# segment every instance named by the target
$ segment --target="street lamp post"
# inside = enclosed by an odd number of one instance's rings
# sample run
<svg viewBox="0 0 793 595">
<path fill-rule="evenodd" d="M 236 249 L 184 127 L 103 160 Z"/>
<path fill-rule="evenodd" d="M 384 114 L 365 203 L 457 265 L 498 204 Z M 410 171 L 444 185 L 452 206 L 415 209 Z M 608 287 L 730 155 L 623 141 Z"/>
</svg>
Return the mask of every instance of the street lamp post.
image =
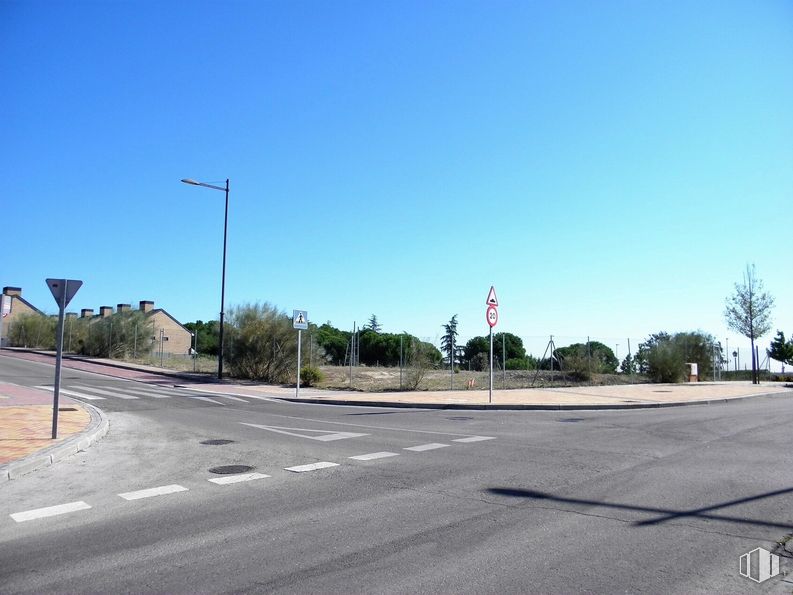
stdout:
<svg viewBox="0 0 793 595">
<path fill-rule="evenodd" d="M 229 179 L 226 179 L 225 188 L 193 180 L 188 178 L 180 180 L 184 183 L 192 185 L 205 187 L 225 192 L 225 207 L 224 224 L 223 247 L 222 273 L 221 292 L 221 299 L 219 325 L 219 345 L 218 368 L 218 380 L 222 379 L 223 371 L 224 324 L 225 279 L 226 263 L 227 233 L 228 212 L 229 198 Z"/>
</svg>

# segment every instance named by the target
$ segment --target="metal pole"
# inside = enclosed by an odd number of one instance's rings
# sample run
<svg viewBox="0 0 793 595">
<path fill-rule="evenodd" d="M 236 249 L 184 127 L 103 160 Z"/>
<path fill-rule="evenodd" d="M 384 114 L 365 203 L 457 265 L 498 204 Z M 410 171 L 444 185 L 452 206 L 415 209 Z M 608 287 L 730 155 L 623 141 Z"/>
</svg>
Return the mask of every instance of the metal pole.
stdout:
<svg viewBox="0 0 793 595">
<path fill-rule="evenodd" d="M 109 323 L 109 337 L 108 358 L 112 358 L 112 320 L 110 320 Z"/>
<path fill-rule="evenodd" d="M 160 328 L 160 364 L 161 368 L 163 367 L 163 363 L 164 341 L 164 329 Z"/>
<path fill-rule="evenodd" d="M 730 355 L 728 338 L 725 338 L 725 351 L 727 355 L 726 360 L 727 365 L 726 368 L 726 372 L 729 372 L 729 357 Z"/>
<path fill-rule="evenodd" d="M 450 338 L 451 339 L 450 346 L 450 390 L 453 390 L 454 370 L 454 338 L 452 334 Z"/>
<path fill-rule="evenodd" d="M 224 332 L 224 312 L 225 290 L 226 257 L 227 251 L 227 230 L 228 216 L 229 194 L 229 180 L 227 178 L 225 188 L 225 206 L 224 225 L 223 248 L 222 274 L 221 295 L 221 302 L 219 326 L 219 344 L 218 367 L 218 380 L 222 379 L 223 371 Z"/>
<path fill-rule="evenodd" d="M 58 421 L 58 410 L 61 373 L 64 321 L 66 302 L 66 296 L 68 292 L 68 280 L 66 280 L 62 295 L 61 303 L 59 305 L 59 313 L 57 330 L 56 363 L 55 376 L 53 394 L 52 439 L 57 439 Z"/>
<path fill-rule="evenodd" d="M 350 360 L 349 381 L 350 387 L 352 387 L 353 379 L 353 375 L 354 343 L 356 323 L 354 321 L 354 326 L 353 331 L 351 335 L 350 342 Z"/>
<path fill-rule="evenodd" d="M 134 341 L 133 354 L 133 358 L 136 359 L 137 357 L 137 335 L 138 325 L 136 322 L 134 329 Z"/>
<path fill-rule="evenodd" d="M 300 378 L 301 356 L 301 346 L 302 330 L 298 328 L 297 359 L 297 371 L 296 394 L 296 398 L 299 398 Z"/>
<path fill-rule="evenodd" d="M 197 349 L 197 335 L 198 331 L 196 326 L 193 334 L 194 340 L 193 354 L 194 366 L 194 372 L 196 372 L 197 364 L 197 358 L 198 354 Z"/>
<path fill-rule="evenodd" d="M 404 362 L 403 355 L 403 335 L 400 335 L 400 391 L 403 387 L 403 366 Z"/>
<path fill-rule="evenodd" d="M 493 330 L 491 326 L 490 331 L 490 345 L 489 360 L 490 364 L 489 383 L 489 398 L 488 402 L 492 403 L 493 377 Z"/>
<path fill-rule="evenodd" d="M 503 388 L 506 388 L 506 363 L 505 340 L 505 333 L 502 332 L 502 368 L 503 384 Z"/>
</svg>

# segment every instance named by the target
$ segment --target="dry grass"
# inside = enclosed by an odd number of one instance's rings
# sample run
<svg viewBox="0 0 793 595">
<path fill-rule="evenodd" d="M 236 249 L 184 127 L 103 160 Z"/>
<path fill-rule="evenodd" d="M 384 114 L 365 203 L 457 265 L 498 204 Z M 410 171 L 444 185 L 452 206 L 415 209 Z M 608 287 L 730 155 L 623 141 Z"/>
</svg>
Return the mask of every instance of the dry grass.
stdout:
<svg viewBox="0 0 793 595">
<path fill-rule="evenodd" d="M 342 390 L 358 390 L 368 392 L 400 391 L 400 368 L 370 367 L 358 367 L 353 369 L 353 382 L 350 386 L 350 367 L 321 366 L 324 379 L 315 386 L 319 388 Z M 592 381 L 587 382 L 575 381 L 572 377 L 556 372 L 552 375 L 550 371 L 541 371 L 539 375 L 534 371 L 507 371 L 505 376 L 501 370 L 493 373 L 493 387 L 497 389 L 512 388 L 579 386 L 627 384 L 647 381 L 643 376 L 607 375 L 595 375 Z M 469 381 L 473 379 L 473 388 L 481 389 L 489 387 L 488 372 L 476 372 L 460 371 L 454 374 L 453 386 L 454 390 L 467 390 Z M 451 385 L 450 371 L 446 370 L 430 370 L 420 385 L 418 390 L 449 390 Z M 403 390 L 407 390 L 407 374 L 405 369 L 403 373 Z"/>
</svg>

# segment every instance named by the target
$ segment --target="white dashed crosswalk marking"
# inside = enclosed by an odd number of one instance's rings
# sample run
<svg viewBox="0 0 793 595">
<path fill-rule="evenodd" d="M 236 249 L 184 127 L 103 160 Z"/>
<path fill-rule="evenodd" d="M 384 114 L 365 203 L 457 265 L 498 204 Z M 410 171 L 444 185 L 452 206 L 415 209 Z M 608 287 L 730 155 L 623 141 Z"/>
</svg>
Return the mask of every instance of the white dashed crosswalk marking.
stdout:
<svg viewBox="0 0 793 595">
<path fill-rule="evenodd" d="M 134 500 L 141 499 L 174 493 L 188 491 L 188 488 L 175 484 L 152 488 L 119 494 L 117 495 L 126 500 Z"/>
<path fill-rule="evenodd" d="M 225 398 L 241 402 L 246 403 L 250 402 L 244 399 L 237 397 L 229 395 L 222 395 L 223 398 Z"/>
<path fill-rule="evenodd" d="M 10 514 L 10 517 L 17 522 L 22 522 L 59 515 L 82 510 L 90 509 L 91 506 L 82 501 L 75 502 L 59 505 Z"/>
<path fill-rule="evenodd" d="M 199 400 L 223 406 L 225 404 L 221 402 L 211 398 L 209 397 L 193 396 L 188 398 L 192 399 Z"/>
<path fill-rule="evenodd" d="M 269 475 L 258 473 L 247 473 L 245 474 L 241 474 L 215 478 L 209 478 L 208 481 L 219 485 L 225 485 L 272 477 Z"/>
<path fill-rule="evenodd" d="M 87 386 L 82 386 L 74 385 L 74 388 L 80 389 L 82 391 L 87 391 L 98 394 L 121 399 L 130 400 L 138 399 L 139 397 L 135 396 L 122 394 L 117 391 L 113 391 L 113 392 L 93 387 Z"/>
<path fill-rule="evenodd" d="M 354 456 L 349 457 L 349 459 L 356 460 L 365 461 L 378 459 L 396 456 L 400 455 L 397 453 L 382 451 L 383 452 L 378 452 L 360 455 Z"/>
<path fill-rule="evenodd" d="M 454 442 L 463 443 L 470 443 L 483 441 L 492 440 L 496 437 L 482 436 L 471 436 L 465 438 L 455 439 L 451 440 Z"/>
<path fill-rule="evenodd" d="M 338 463 L 326 462 L 319 462 L 315 463 L 290 467 L 285 468 L 286 471 L 290 471 L 292 472 L 299 473 L 311 471 L 338 466 Z"/>
<path fill-rule="evenodd" d="M 59 390 L 59 394 L 63 394 L 67 396 L 85 399 L 86 400 L 104 400 L 105 397 L 90 395 L 83 393 L 62 388 Z M 39 389 L 44 390 L 50 393 L 54 393 L 54 387 L 50 386 L 38 386 L 35 388 Z"/>
<path fill-rule="evenodd" d="M 448 444 L 436 443 L 428 443 L 430 444 L 419 445 L 411 447 L 408 447 L 403 450 L 406 450 L 416 452 L 420 452 L 433 450 L 450 446 Z"/>
</svg>

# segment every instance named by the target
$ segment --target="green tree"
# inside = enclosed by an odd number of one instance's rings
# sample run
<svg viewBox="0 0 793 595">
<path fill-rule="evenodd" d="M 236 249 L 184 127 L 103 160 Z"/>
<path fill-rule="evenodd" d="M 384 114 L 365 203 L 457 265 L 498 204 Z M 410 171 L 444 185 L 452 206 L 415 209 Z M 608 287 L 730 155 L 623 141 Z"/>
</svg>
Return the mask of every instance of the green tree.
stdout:
<svg viewBox="0 0 793 595">
<path fill-rule="evenodd" d="M 573 372 L 581 379 L 588 379 L 593 374 L 614 374 L 619 363 L 611 348 L 597 341 L 591 341 L 587 343 L 578 343 L 556 349 L 554 353 L 557 359 L 561 361 L 562 369 Z"/>
<path fill-rule="evenodd" d="M 715 339 L 710 335 L 700 331 L 694 332 L 681 332 L 673 335 L 663 332 L 650 335 L 647 340 L 640 344 L 636 359 L 640 364 L 642 373 L 647 373 L 653 382 L 677 382 L 683 379 L 686 373 L 686 363 L 696 363 L 700 376 L 705 377 L 714 370 L 714 351 Z"/>
<path fill-rule="evenodd" d="M 21 315 L 13 321 L 8 330 L 8 342 L 12 346 L 35 348 L 50 350 L 54 350 L 56 346 L 56 339 L 57 317 L 32 313 Z"/>
<path fill-rule="evenodd" d="M 621 370 L 623 374 L 632 375 L 636 373 L 636 367 L 635 360 L 629 352 L 623 360 L 621 366 Z"/>
<path fill-rule="evenodd" d="M 197 333 L 197 350 L 199 354 L 212 355 L 217 356 L 219 348 L 219 322 L 215 320 L 205 322 L 200 319 L 195 322 L 188 322 L 183 325 L 192 333 Z"/>
<path fill-rule="evenodd" d="M 484 354 L 485 368 L 489 359 L 489 339 L 482 336 L 476 336 L 467 341 L 463 349 L 463 356 L 462 363 L 466 366 L 470 366 L 472 370 L 480 371 L 484 369 L 479 367 L 482 362 L 481 358 L 474 360 L 480 354 Z"/>
<path fill-rule="evenodd" d="M 777 335 L 771 343 L 770 347 L 767 351 L 768 356 L 775 360 L 789 365 L 793 365 L 793 339 L 786 341 L 784 333 L 781 331 L 777 331 Z"/>
<path fill-rule="evenodd" d="M 364 325 L 364 329 L 368 329 L 376 333 L 380 333 L 382 329 L 381 325 L 378 320 L 376 315 L 372 314 L 368 321 L 366 325 Z"/>
<path fill-rule="evenodd" d="M 754 385 L 759 383 L 755 353 L 755 340 L 771 330 L 771 313 L 774 303 L 774 298 L 764 290 L 762 280 L 757 278 L 754 265 L 747 266 L 742 283 L 735 283 L 735 291 L 726 299 L 725 317 L 728 327 L 750 339 L 752 354 L 752 375 Z"/>
<path fill-rule="evenodd" d="M 447 355 L 451 367 L 455 362 L 455 347 L 458 333 L 457 330 L 457 314 L 454 314 L 447 324 L 441 325 L 444 330 L 444 334 L 441 338 L 441 351 Z"/>
<path fill-rule="evenodd" d="M 506 354 L 504 360 L 519 359 L 523 359 L 526 355 L 525 349 L 521 338 L 511 333 L 504 332 L 494 334 L 494 350 L 499 356 L 500 360 L 502 357 L 502 347 L 505 347 Z M 489 343 L 489 339 L 485 340 Z"/>
<path fill-rule="evenodd" d="M 332 326 L 330 322 L 327 322 L 317 328 L 315 334 L 316 342 L 324 351 L 329 362 L 335 365 L 342 365 L 350 343 L 351 332 L 340 330 Z"/>
</svg>

